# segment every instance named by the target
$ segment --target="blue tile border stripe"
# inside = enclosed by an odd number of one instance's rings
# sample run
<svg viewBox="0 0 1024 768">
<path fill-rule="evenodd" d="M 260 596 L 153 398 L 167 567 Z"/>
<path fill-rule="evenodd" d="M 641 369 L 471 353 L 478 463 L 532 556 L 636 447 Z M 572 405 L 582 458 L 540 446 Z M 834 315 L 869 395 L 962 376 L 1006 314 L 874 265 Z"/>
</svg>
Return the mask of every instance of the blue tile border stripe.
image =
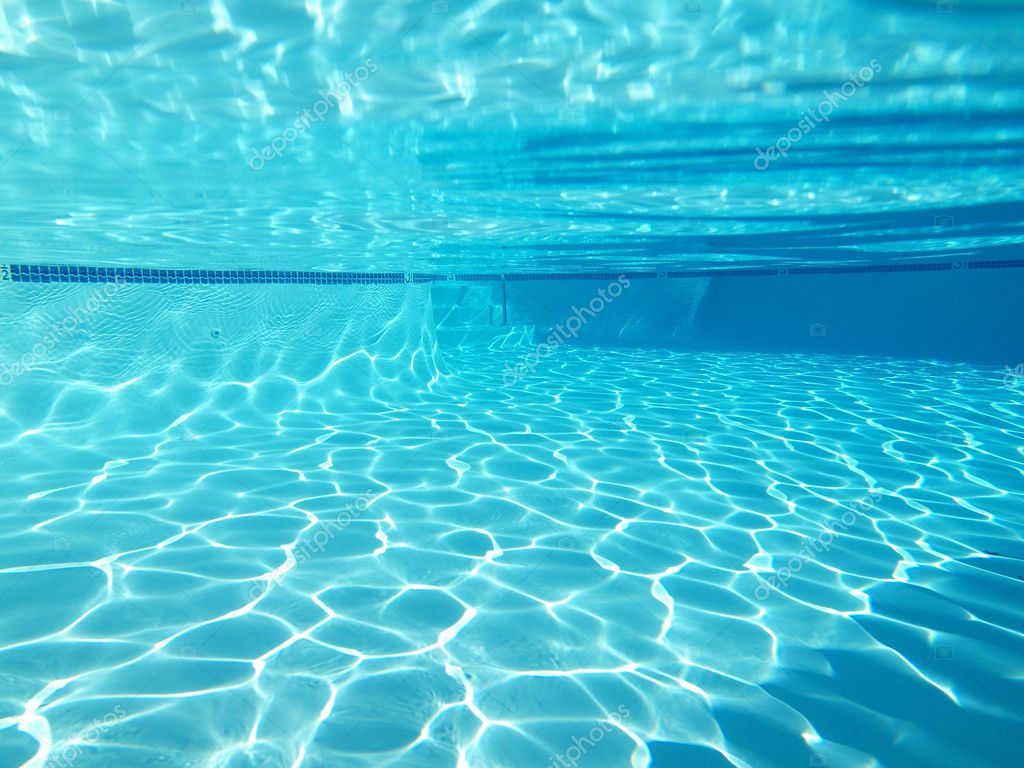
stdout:
<svg viewBox="0 0 1024 768">
<path fill-rule="evenodd" d="M 660 271 L 525 273 L 474 273 L 444 274 L 389 272 L 359 272 L 242 270 L 169 269 L 67 265 L 0 264 L 0 281 L 40 283 L 101 283 L 201 285 L 216 284 L 376 285 L 409 283 L 456 282 L 582 280 L 615 280 L 622 276 L 631 279 L 710 277 L 737 277 L 941 271 L 1024 268 L 1024 259 L 951 262 L 928 262 L 901 264 L 769 267 L 732 267 Z"/>
<path fill-rule="evenodd" d="M 99 267 L 72 265 L 33 265 L 12 264 L 0 266 L 0 279 L 15 282 L 50 283 L 98 283 L 121 282 L 128 284 L 302 284 L 319 285 L 390 284 L 405 283 L 407 279 L 405 272 L 337 272 L 313 271 L 166 269 L 121 267 Z"/>
</svg>

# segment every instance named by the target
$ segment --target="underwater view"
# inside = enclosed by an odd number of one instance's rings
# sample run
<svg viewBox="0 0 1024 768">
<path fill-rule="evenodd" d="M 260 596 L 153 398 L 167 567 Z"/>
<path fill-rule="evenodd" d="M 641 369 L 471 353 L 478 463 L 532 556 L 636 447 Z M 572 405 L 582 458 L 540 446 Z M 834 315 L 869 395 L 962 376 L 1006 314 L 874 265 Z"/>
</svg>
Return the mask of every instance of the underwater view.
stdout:
<svg viewBox="0 0 1024 768">
<path fill-rule="evenodd" d="M 0 222 L 0 768 L 1011 768 L 1024 745 L 1024 3 L 1013 0 L 175 0 L 2 0 L 0 13 Z"/>
</svg>

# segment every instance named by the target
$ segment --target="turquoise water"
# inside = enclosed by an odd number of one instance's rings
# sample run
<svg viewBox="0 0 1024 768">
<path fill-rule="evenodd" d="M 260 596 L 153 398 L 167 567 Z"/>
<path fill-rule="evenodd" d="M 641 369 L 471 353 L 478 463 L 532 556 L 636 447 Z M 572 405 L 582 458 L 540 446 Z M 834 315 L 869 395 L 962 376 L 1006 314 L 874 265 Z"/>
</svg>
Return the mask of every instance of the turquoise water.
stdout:
<svg viewBox="0 0 1024 768">
<path fill-rule="evenodd" d="M 434 768 L 1003 768 L 1020 763 L 1024 667 L 1024 343 L 1022 8 L 1010 2 L 581 2 L 68 3 L 8 2 L 0 11 L 0 108 L 10 121 L 0 140 L 0 324 L 0 768 L 317 768 L 391 766 Z M 332 278 L 331 284 L 297 283 L 296 269 Z"/>
<path fill-rule="evenodd" d="M 1024 35 L 1016 3 L 959 0 L 795 2 L 693 0 L 637 2 L 409 0 L 329 2 L 46 2 L 16 0 L 0 14 L 0 108 L 8 120 L 0 145 L 0 196 L 6 209 L 5 259 L 10 262 L 140 264 L 147 266 L 487 272 L 641 268 L 748 263 L 907 261 L 942 256 L 1000 258 L 1021 245 L 1021 166 L 1024 161 Z M 769 162 L 760 157 L 778 144 L 787 154 Z"/>
</svg>

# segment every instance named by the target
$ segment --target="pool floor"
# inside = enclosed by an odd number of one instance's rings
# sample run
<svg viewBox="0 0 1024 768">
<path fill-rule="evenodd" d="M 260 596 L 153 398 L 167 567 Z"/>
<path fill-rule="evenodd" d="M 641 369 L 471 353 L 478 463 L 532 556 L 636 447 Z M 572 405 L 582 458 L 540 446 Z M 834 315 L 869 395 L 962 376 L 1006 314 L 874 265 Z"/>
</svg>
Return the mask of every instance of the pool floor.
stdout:
<svg viewBox="0 0 1024 768">
<path fill-rule="evenodd" d="M 134 383 L 102 394 L 108 404 L 83 420 L 62 398 L 5 446 L 0 461 L 19 463 L 3 490 L 0 652 L 0 752 L 3 766 L 241 766 L 728 767 L 1010 766 L 1019 760 L 1024 674 L 1024 396 L 996 370 L 953 364 L 846 357 L 693 353 L 565 347 L 511 384 L 503 377 L 522 352 L 469 349 L 446 356 L 448 371 L 425 392 L 401 401 L 293 395 L 290 408 L 266 408 L 277 381 L 214 386 L 200 407 L 183 407 L 173 398 L 188 382 Z M 40 391 L 64 385 L 35 370 Z M 79 385 L 63 398 L 87 397 Z"/>
</svg>

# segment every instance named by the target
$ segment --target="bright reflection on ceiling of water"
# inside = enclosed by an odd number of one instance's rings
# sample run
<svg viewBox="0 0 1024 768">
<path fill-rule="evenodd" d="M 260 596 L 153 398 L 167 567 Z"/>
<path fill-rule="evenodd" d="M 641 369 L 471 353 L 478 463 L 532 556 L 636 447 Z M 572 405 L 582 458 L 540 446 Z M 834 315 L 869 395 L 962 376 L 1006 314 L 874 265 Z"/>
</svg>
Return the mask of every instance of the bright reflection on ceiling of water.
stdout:
<svg viewBox="0 0 1024 768">
<path fill-rule="evenodd" d="M 626 266 L 652 268 L 734 262 L 874 261 L 944 257 L 998 258 L 1020 243 L 1024 17 L 1018 3 L 866 2 L 671 1 L 638 3 L 417 0 L 380 2 L 234 3 L 183 0 L 179 3 L 7 2 L 0 11 L 0 105 L 7 129 L 0 139 L 0 201 L 5 211 L 7 261 L 292 268 L 561 270 Z"/>
</svg>

